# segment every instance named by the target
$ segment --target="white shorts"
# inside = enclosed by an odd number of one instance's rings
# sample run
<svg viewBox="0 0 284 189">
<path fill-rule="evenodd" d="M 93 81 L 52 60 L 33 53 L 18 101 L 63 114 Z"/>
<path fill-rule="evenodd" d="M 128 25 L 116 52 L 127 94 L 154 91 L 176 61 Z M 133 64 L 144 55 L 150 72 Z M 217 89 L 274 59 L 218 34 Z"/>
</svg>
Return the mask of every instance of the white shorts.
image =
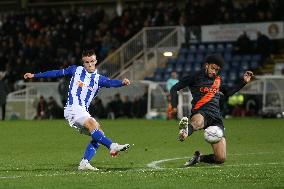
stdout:
<svg viewBox="0 0 284 189">
<path fill-rule="evenodd" d="M 84 107 L 76 105 L 71 105 L 73 106 L 68 106 L 64 108 L 64 116 L 67 121 L 68 121 L 70 126 L 77 129 L 81 133 L 85 134 L 90 135 L 88 131 L 83 125 L 86 120 L 93 117 L 88 113 Z"/>
</svg>

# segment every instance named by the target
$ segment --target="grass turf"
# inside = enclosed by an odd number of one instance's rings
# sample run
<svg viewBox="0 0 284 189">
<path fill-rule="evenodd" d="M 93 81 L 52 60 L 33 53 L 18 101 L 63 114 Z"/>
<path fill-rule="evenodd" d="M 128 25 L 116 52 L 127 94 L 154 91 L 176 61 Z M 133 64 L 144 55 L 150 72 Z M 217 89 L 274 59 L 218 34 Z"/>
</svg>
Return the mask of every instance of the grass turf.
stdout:
<svg viewBox="0 0 284 189">
<path fill-rule="evenodd" d="M 131 144 L 131 149 L 127 152 L 122 152 L 117 158 L 111 158 L 107 150 L 102 145 L 91 163 L 99 168 L 99 172 L 83 172 L 77 171 L 78 164 L 90 139 L 88 136 L 78 134 L 75 130 L 71 129 L 64 120 L 28 121 L 12 121 L 0 122 L 0 188 L 30 188 L 69 188 L 179 188 L 183 187 L 188 188 L 284 188 L 284 127 L 283 120 L 265 119 L 231 119 L 225 120 L 228 156 L 226 163 L 222 165 L 212 165 L 202 164 L 189 168 L 180 168 L 197 148 L 204 153 L 211 153 L 211 147 L 203 140 L 202 131 L 196 132 L 184 142 L 177 141 L 177 121 L 121 120 L 101 120 L 101 124 L 107 136 L 118 142 Z M 152 163 L 156 167 L 148 168 L 147 164 Z M 161 161 L 156 163 L 152 161 Z"/>
</svg>

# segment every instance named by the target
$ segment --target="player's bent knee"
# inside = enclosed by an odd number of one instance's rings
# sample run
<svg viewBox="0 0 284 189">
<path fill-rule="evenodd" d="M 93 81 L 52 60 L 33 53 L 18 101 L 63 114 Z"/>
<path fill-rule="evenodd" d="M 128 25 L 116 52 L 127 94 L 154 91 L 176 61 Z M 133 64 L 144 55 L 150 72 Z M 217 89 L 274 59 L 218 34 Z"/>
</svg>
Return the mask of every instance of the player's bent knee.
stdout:
<svg viewBox="0 0 284 189">
<path fill-rule="evenodd" d="M 202 122 L 200 121 L 192 121 L 191 124 L 192 126 L 195 131 L 203 128 Z"/>
<path fill-rule="evenodd" d="M 84 125 L 90 132 L 95 129 L 98 129 L 99 128 L 99 124 L 98 123 L 95 119 L 91 118 L 89 118 L 85 121 Z"/>
</svg>

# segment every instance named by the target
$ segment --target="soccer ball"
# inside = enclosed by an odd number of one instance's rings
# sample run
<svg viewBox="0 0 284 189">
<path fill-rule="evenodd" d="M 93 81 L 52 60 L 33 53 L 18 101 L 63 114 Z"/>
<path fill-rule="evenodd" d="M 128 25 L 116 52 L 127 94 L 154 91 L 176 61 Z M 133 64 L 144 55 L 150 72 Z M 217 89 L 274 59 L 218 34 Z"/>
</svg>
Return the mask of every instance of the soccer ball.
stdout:
<svg viewBox="0 0 284 189">
<path fill-rule="evenodd" d="M 224 135 L 223 131 L 220 127 L 216 126 L 210 126 L 204 130 L 204 137 L 206 142 L 213 144 L 219 142 Z"/>
</svg>

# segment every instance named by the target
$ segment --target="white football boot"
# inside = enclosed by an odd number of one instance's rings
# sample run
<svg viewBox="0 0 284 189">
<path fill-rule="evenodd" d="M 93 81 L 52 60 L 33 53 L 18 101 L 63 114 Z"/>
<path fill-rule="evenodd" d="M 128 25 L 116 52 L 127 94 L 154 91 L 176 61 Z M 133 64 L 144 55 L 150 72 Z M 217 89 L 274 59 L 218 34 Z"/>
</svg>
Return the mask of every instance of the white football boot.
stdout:
<svg viewBox="0 0 284 189">
<path fill-rule="evenodd" d="M 187 117 L 184 117 L 180 120 L 179 125 L 179 134 L 178 139 L 181 141 L 183 141 L 187 138 L 188 134 L 188 121 L 189 121 Z"/>
<path fill-rule="evenodd" d="M 110 147 L 110 155 L 113 157 L 117 156 L 120 151 L 125 151 L 129 149 L 130 145 L 128 144 L 121 145 L 117 143 L 112 143 Z"/>
<path fill-rule="evenodd" d="M 99 169 L 95 167 L 94 167 L 90 164 L 88 160 L 84 159 L 82 159 L 78 167 L 78 170 L 86 171 L 84 170 L 98 171 Z"/>
</svg>

